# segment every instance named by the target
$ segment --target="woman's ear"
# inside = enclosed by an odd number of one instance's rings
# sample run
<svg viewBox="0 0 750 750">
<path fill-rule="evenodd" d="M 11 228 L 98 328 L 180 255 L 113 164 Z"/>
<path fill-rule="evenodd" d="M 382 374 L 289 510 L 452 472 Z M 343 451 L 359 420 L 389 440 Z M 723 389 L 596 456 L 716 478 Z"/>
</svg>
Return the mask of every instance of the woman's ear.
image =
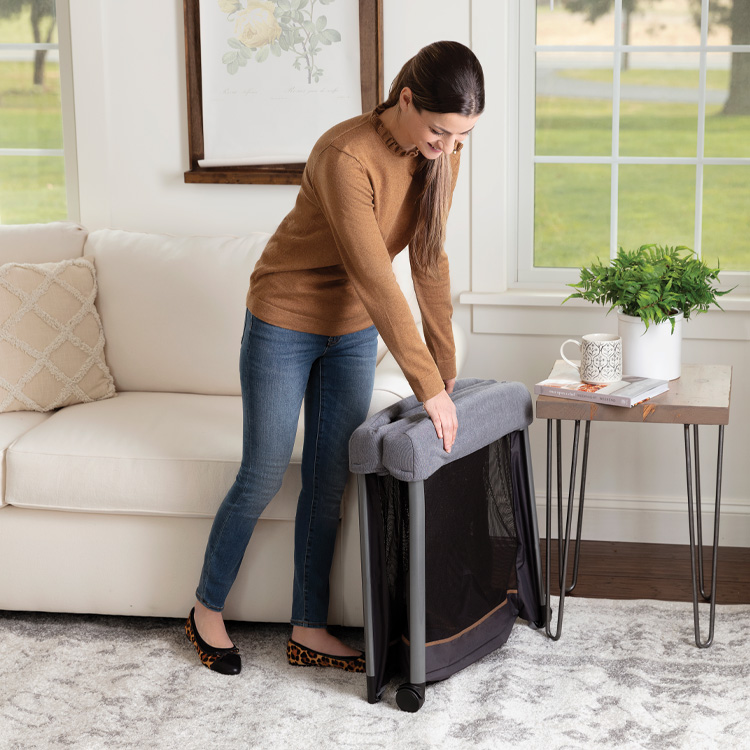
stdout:
<svg viewBox="0 0 750 750">
<path fill-rule="evenodd" d="M 399 98 L 399 108 L 405 111 L 408 107 L 412 100 L 413 96 L 410 87 L 404 87 L 401 91 Z"/>
</svg>

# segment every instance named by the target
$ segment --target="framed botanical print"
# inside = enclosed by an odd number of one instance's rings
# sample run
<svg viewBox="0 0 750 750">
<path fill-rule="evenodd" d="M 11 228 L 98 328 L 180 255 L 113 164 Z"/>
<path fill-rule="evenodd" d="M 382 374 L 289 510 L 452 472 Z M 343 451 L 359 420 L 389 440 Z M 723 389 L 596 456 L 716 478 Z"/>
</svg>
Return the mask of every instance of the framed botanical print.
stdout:
<svg viewBox="0 0 750 750">
<path fill-rule="evenodd" d="M 308 153 L 320 135 L 335 124 L 375 107 L 383 98 L 383 63 L 382 0 L 184 0 L 185 22 L 190 168 L 185 174 L 185 182 L 299 184 Z"/>
</svg>

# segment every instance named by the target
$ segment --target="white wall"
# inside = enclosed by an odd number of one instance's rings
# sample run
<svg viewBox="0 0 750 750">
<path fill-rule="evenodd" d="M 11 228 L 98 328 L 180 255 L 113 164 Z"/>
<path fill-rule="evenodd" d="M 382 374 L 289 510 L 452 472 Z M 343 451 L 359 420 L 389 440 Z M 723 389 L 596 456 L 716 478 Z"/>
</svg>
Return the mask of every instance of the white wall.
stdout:
<svg viewBox="0 0 750 750">
<path fill-rule="evenodd" d="M 183 15 L 183 0 L 108 2 L 101 0 L 72 1 L 71 16 L 82 222 L 91 229 L 110 226 L 135 231 L 203 234 L 272 231 L 292 205 L 298 188 L 290 186 L 221 185 L 184 184 L 183 175 L 188 166 Z M 384 0 L 385 72 L 386 86 L 404 61 L 426 43 L 439 39 L 454 39 L 474 46 L 484 63 L 488 84 L 488 106 L 473 143 L 465 149 L 447 236 L 457 319 L 470 334 L 470 358 L 463 375 L 522 381 L 530 388 L 547 374 L 562 339 L 614 325 L 600 311 L 538 306 L 473 307 L 458 302 L 460 292 L 490 290 L 495 282 L 478 276 L 476 268 L 489 268 L 503 251 L 503 223 L 510 215 L 506 182 L 497 179 L 511 155 L 503 147 L 506 132 L 503 93 L 507 87 L 496 29 L 478 25 L 479 12 L 496 3 L 483 0 Z M 588 538 L 687 543 L 683 438 L 680 426 L 594 424 L 590 463 L 585 534 Z M 744 385 L 750 378 L 750 353 L 747 312 L 705 315 L 697 333 L 685 341 L 684 361 L 726 363 L 735 366 L 731 423 L 726 432 L 721 543 L 750 547 L 750 402 Z M 531 430 L 538 501 L 542 502 L 545 482 L 545 424 L 536 421 Z M 703 429 L 704 501 L 712 500 L 715 429 Z M 734 339 L 720 338 L 728 324 Z M 497 220 L 497 237 L 487 216 Z M 475 158 L 481 143 L 482 161 Z M 495 263 L 502 275 L 503 262 Z"/>
</svg>

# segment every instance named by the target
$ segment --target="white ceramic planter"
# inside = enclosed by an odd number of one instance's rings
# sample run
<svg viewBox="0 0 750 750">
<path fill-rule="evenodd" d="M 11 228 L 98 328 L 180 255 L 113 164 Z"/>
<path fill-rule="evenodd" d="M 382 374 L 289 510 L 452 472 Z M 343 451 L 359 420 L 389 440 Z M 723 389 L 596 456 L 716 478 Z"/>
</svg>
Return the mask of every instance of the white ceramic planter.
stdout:
<svg viewBox="0 0 750 750">
<path fill-rule="evenodd" d="M 623 375 L 647 377 L 669 380 L 679 378 L 681 371 L 681 350 L 683 317 L 682 313 L 676 316 L 673 334 L 670 320 L 656 325 L 651 323 L 647 330 L 641 318 L 618 313 L 618 333 L 622 340 Z"/>
</svg>

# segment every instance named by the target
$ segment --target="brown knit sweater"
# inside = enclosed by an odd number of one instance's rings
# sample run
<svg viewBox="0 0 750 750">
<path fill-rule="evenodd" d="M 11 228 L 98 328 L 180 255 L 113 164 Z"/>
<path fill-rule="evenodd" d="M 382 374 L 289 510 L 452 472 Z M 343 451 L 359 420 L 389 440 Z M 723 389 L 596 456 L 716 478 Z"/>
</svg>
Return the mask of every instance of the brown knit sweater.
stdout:
<svg viewBox="0 0 750 750">
<path fill-rule="evenodd" d="M 392 271 L 391 260 L 409 244 L 417 222 L 419 185 L 412 178 L 421 154 L 403 151 L 375 111 L 344 121 L 324 134 L 314 146 L 306 165 L 296 204 L 271 237 L 252 274 L 246 304 L 254 315 L 270 324 L 309 333 L 335 336 L 355 332 L 374 324 L 421 402 L 441 392 L 444 380 L 456 377 L 455 351 L 451 325 L 452 310 L 447 256 L 443 250 L 439 263 L 439 280 L 428 277 L 412 264 L 412 273 L 427 345 L 422 342 L 410 309 Z M 451 157 L 454 188 L 459 166 L 459 154 Z"/>
</svg>

